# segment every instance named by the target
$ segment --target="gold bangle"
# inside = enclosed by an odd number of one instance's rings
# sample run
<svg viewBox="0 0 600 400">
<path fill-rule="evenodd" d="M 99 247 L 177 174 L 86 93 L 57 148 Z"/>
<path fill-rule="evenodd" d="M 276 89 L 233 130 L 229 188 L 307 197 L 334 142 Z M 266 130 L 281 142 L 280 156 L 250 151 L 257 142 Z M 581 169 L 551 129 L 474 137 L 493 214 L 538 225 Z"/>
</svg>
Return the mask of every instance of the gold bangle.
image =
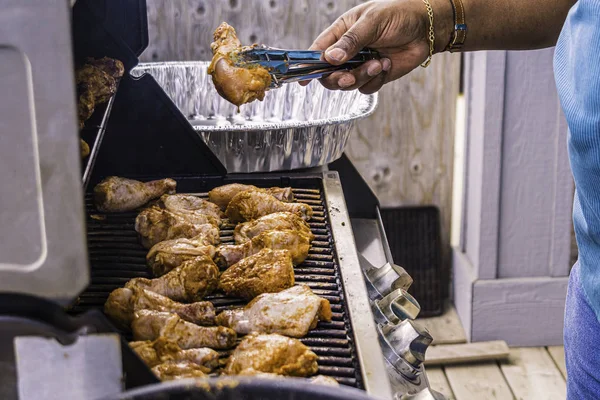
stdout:
<svg viewBox="0 0 600 400">
<path fill-rule="evenodd" d="M 431 62 L 434 50 L 435 39 L 434 28 L 434 17 L 433 10 L 429 1 L 430 0 L 423 0 L 426 6 L 430 24 L 428 35 L 427 37 L 429 41 L 429 55 L 427 59 L 420 66 L 424 68 L 428 67 Z"/>
</svg>

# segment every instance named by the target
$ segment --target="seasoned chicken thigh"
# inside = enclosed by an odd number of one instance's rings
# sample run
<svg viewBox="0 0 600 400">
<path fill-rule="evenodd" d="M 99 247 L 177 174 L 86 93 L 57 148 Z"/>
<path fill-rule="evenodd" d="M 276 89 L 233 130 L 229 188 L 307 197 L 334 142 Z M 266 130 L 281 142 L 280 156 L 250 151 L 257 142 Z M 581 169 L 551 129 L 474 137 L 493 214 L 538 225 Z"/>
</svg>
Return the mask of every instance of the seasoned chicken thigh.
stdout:
<svg viewBox="0 0 600 400">
<path fill-rule="evenodd" d="M 236 263 L 245 258 L 257 253 L 262 249 L 266 248 L 276 250 L 288 250 L 295 265 L 302 263 L 308 255 L 313 235 L 308 236 L 298 231 L 292 230 L 281 230 L 277 231 L 270 231 L 264 232 L 254 238 L 250 241 L 239 245 L 222 245 L 216 248 L 215 262 L 219 267 L 224 268 L 228 267 Z"/>
<path fill-rule="evenodd" d="M 193 238 L 199 235 L 203 234 L 208 243 L 215 244 L 219 243 L 219 231 L 217 227 L 209 221 L 214 221 L 213 217 L 206 217 L 205 223 L 196 223 L 160 207 L 153 206 L 142 210 L 135 220 L 135 230 L 139 233 L 141 240 L 143 246 L 149 249 L 156 244 L 166 240 L 182 238 Z"/>
<path fill-rule="evenodd" d="M 129 345 L 138 356 L 150 367 L 163 363 L 173 361 L 177 362 L 184 361 L 189 361 L 203 367 L 203 371 L 207 373 L 217 368 L 219 364 L 219 355 L 216 351 L 209 348 L 196 348 L 183 350 L 174 342 L 161 337 L 154 341 L 144 341 L 130 342 Z"/>
<path fill-rule="evenodd" d="M 280 375 L 303 377 L 314 375 L 318 371 L 317 355 L 298 340 L 275 334 L 250 334 L 243 339 L 230 356 L 224 371 L 227 375 L 248 375 L 266 373 L 272 373 Z"/>
<path fill-rule="evenodd" d="M 236 243 L 239 244 L 247 242 L 264 232 L 275 230 L 295 230 L 309 237 L 310 237 L 311 242 L 314 238 L 308 223 L 297 215 L 289 212 L 278 212 L 276 213 L 268 214 L 256 220 L 239 224 L 236 227 L 234 231 L 234 238 Z"/>
<path fill-rule="evenodd" d="M 167 381 L 191 378 L 201 378 L 206 377 L 205 370 L 202 366 L 189 361 L 172 362 L 172 361 L 156 365 L 150 370 L 162 381 Z"/>
<path fill-rule="evenodd" d="M 196 224 L 212 223 L 217 226 L 221 225 L 224 214 L 217 205 L 193 195 L 179 194 L 173 195 L 163 195 L 160 200 L 160 205 L 167 210 L 184 218 Z"/>
<path fill-rule="evenodd" d="M 235 66 L 234 62 L 235 54 L 242 50 L 241 43 L 237 37 L 235 30 L 224 21 L 214 32 L 214 41 L 211 45 L 211 49 L 213 53 L 213 58 L 207 72 L 212 75 L 212 79 L 217 92 L 224 98 L 233 104 L 237 106 L 257 100 L 263 100 L 265 93 L 271 82 L 271 77 L 269 73 L 265 68 L 258 66 L 243 68 Z"/>
<path fill-rule="evenodd" d="M 210 257 L 206 256 L 200 256 L 184 262 L 179 266 L 159 278 L 152 279 L 142 278 L 135 278 L 130 280 L 125 286 L 126 288 L 139 287 L 162 295 L 176 301 L 199 301 L 207 295 L 212 293 L 218 287 L 219 270 Z"/>
<path fill-rule="evenodd" d="M 130 211 L 142 206 L 151 200 L 159 197 L 166 193 L 174 193 L 176 189 L 176 181 L 170 178 L 147 182 L 143 182 L 114 176 L 111 176 L 100 182 L 94 189 L 94 198 L 95 204 L 98 210 L 106 212 L 117 212 Z"/>
<path fill-rule="evenodd" d="M 91 58 L 87 57 L 85 61 L 86 64 L 95 66 L 114 78 L 117 79 L 122 77 L 124 73 L 124 66 L 122 62 L 116 59 L 105 57 L 98 59 Z"/>
<path fill-rule="evenodd" d="M 261 189 L 255 186 L 236 183 L 218 187 L 210 191 L 208 194 L 209 201 L 219 206 L 222 211 L 225 211 L 228 205 L 235 195 L 244 191 L 261 191 L 270 194 L 280 201 L 287 202 L 293 202 L 294 198 L 291 187 L 282 188 L 278 187 L 273 187 L 266 189 Z"/>
<path fill-rule="evenodd" d="M 305 220 L 310 220 L 313 214 L 313 210 L 309 205 L 301 203 L 285 203 L 278 200 L 270 194 L 259 191 L 246 191 L 239 193 L 233 197 L 226 210 L 226 214 L 229 218 L 231 222 L 242 222 L 257 219 L 263 216 L 277 212 L 282 212 L 286 211 L 296 214 Z"/>
<path fill-rule="evenodd" d="M 175 342 L 183 349 L 197 348 L 202 347 L 209 347 L 215 349 L 225 349 L 233 347 L 236 341 L 237 337 L 236 333 L 232 329 L 224 327 L 209 327 L 199 326 L 181 319 L 177 314 L 166 312 L 162 312 L 146 310 L 140 310 L 134 314 L 134 319 L 131 326 L 133 334 L 135 340 L 155 340 L 162 337 Z"/>
<path fill-rule="evenodd" d="M 115 78 L 97 66 L 90 64 L 85 64 L 75 70 L 75 77 L 76 85 L 79 86 L 85 84 L 94 95 L 95 103 L 99 104 L 107 102 L 116 92 L 117 88 L 117 82 Z"/>
<path fill-rule="evenodd" d="M 190 239 L 185 238 L 166 240 L 158 243 L 151 248 L 146 257 L 147 264 L 151 269 L 154 276 L 159 277 L 179 266 L 184 262 L 198 257 L 205 256 L 212 258 L 215 256 L 216 251 L 215 247 L 209 244 L 212 240 L 207 240 L 205 235 L 199 235 Z M 199 261 L 204 263 L 204 260 Z"/>
<path fill-rule="evenodd" d="M 136 287 L 129 288 L 119 288 L 114 290 L 109 296 L 104 306 L 105 313 L 115 322 L 124 328 L 129 329 L 135 312 L 141 310 L 149 310 L 169 312 L 175 313 L 185 320 L 198 324 L 209 325 L 214 324 L 215 312 L 214 306 L 211 303 L 206 301 L 187 304 L 178 303 L 166 297 L 150 291 Z"/>
<path fill-rule="evenodd" d="M 223 311 L 217 316 L 216 321 L 219 325 L 230 327 L 240 334 L 255 333 L 275 333 L 298 338 L 304 337 L 310 330 L 315 328 L 319 320 L 326 321 L 331 321 L 332 315 L 329 301 L 314 294 L 308 286 L 299 285 L 277 293 L 269 293 L 261 294 L 243 308 Z"/>
<path fill-rule="evenodd" d="M 292 261 L 290 253 L 286 250 L 279 250 L 263 249 L 256 254 L 243 259 L 223 272 L 219 280 L 219 289 L 226 293 L 227 295 L 247 299 L 251 299 L 263 293 L 268 293 L 277 292 L 294 286 L 294 273 Z"/>
</svg>

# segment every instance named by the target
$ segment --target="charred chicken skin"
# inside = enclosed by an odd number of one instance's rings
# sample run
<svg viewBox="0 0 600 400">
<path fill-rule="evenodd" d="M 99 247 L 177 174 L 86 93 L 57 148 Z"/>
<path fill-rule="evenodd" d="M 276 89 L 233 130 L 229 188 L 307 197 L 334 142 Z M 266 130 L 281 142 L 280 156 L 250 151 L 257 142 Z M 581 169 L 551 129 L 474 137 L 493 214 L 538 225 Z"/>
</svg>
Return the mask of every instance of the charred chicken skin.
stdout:
<svg viewBox="0 0 600 400">
<path fill-rule="evenodd" d="M 306 221 L 310 220 L 313 214 L 313 210 L 309 205 L 301 203 L 286 203 L 276 199 L 275 197 L 267 193 L 260 191 L 244 191 L 235 195 L 227 206 L 226 213 L 231 222 L 242 222 L 254 220 L 269 214 L 280 212 L 290 212 L 296 214 Z"/>
<path fill-rule="evenodd" d="M 294 230 L 281 230 L 279 231 L 270 231 L 264 232 L 254 238 L 250 241 L 239 245 L 222 245 L 217 248 L 215 259 L 215 263 L 222 268 L 227 268 L 245 258 L 257 253 L 262 249 L 283 250 L 288 250 L 292 258 L 292 262 L 297 265 L 303 262 L 308 255 L 310 248 L 312 237 Z"/>
<path fill-rule="evenodd" d="M 214 323 L 215 313 L 214 307 L 211 303 L 206 301 L 187 304 L 179 303 L 159 294 L 137 287 L 119 288 L 114 290 L 109 296 L 104 306 L 105 313 L 115 322 L 123 328 L 129 329 L 134 316 L 135 312 L 142 310 L 149 310 L 169 312 L 175 313 L 185 320 L 198 324 L 206 325 L 210 325 Z"/>
<path fill-rule="evenodd" d="M 175 301 L 184 301 L 189 302 L 198 301 L 210 294 L 217 288 L 218 284 L 219 272 L 218 268 L 210 257 L 206 256 L 200 256 L 184 262 L 179 266 L 159 278 L 152 279 L 142 278 L 134 278 L 125 284 L 125 288 L 140 287 L 167 297 Z"/>
<path fill-rule="evenodd" d="M 134 319 L 131 326 L 133 334 L 135 340 L 155 340 L 161 337 L 175 342 L 183 349 L 187 349 L 203 347 L 209 347 L 215 349 L 227 349 L 233 347 L 236 341 L 237 337 L 236 333 L 232 329 L 224 327 L 206 327 L 197 325 L 183 320 L 178 315 L 173 313 L 145 310 L 140 310 L 134 314 Z"/>
<path fill-rule="evenodd" d="M 193 238 L 199 235 L 203 235 L 205 239 L 214 244 L 219 243 L 219 232 L 217 226 L 209 222 L 214 220 L 214 218 L 206 216 L 205 223 L 196 223 L 170 211 L 156 206 L 151 206 L 141 211 L 138 215 L 135 222 L 135 230 L 139 233 L 142 245 L 149 249 L 158 243 L 166 240 L 182 238 Z"/>
<path fill-rule="evenodd" d="M 271 373 L 288 376 L 306 377 L 314 374 L 318 371 L 317 355 L 298 340 L 276 334 L 250 334 L 243 339 L 230 356 L 224 371 L 227 375 L 249 375 L 265 373 Z"/>
<path fill-rule="evenodd" d="M 213 58 L 207 72 L 212 76 L 213 83 L 218 93 L 225 99 L 237 106 L 257 100 L 263 100 L 266 92 L 271 82 L 271 76 L 265 68 L 258 66 L 239 67 L 235 65 L 236 54 L 243 50 L 242 46 L 233 27 L 224 22 L 214 32 L 214 41 L 211 45 L 211 49 L 213 53 Z"/>
<path fill-rule="evenodd" d="M 105 212 L 119 212 L 130 211 L 140 207 L 152 200 L 161 196 L 167 193 L 175 193 L 177 182 L 170 178 L 147 182 L 143 182 L 114 176 L 111 176 L 100 182 L 94 189 L 94 199 L 97 210 Z"/>
<path fill-rule="evenodd" d="M 262 191 L 272 195 L 277 199 L 283 202 L 293 202 L 294 198 L 291 187 L 282 188 L 278 187 L 273 187 L 265 189 L 261 189 L 255 186 L 236 183 L 218 187 L 211 190 L 208 194 L 209 201 L 219 206 L 222 211 L 226 210 L 228 205 L 235 195 L 241 192 L 248 191 Z"/>
<path fill-rule="evenodd" d="M 332 316 L 331 307 L 329 301 L 314 294 L 308 286 L 300 285 L 282 291 L 278 293 L 269 293 L 261 294 L 243 308 L 223 311 L 216 318 L 217 324 L 234 329 L 238 334 L 259 333 L 276 333 L 292 337 L 300 338 L 306 336 L 309 330 L 314 329 L 319 321 L 331 321 Z"/>
<path fill-rule="evenodd" d="M 212 259 L 215 255 L 216 251 L 215 247 L 209 243 L 215 240 L 211 237 L 208 238 L 202 234 L 190 239 L 185 238 L 166 240 L 158 243 L 151 248 L 146 257 L 147 263 L 151 269 L 155 277 L 159 277 L 179 266 L 185 261 L 192 260 L 198 257 L 207 256 Z M 204 263 L 204 258 L 198 261 Z"/>
<path fill-rule="evenodd" d="M 245 243 L 265 232 L 275 230 L 295 230 L 309 237 L 311 241 L 315 239 L 307 222 L 295 214 L 288 212 L 278 212 L 266 215 L 256 220 L 239 224 L 235 227 L 234 234 L 234 239 L 237 244 Z"/>
<path fill-rule="evenodd" d="M 223 272 L 219 280 L 219 289 L 230 296 L 239 297 L 246 299 L 251 299 L 263 293 L 268 293 L 277 292 L 294 286 L 294 273 L 292 261 L 290 253 L 286 250 L 279 250 L 263 249 L 256 254 L 243 259 Z"/>
<path fill-rule="evenodd" d="M 183 350 L 174 342 L 161 337 L 153 341 L 144 341 L 130 342 L 129 345 L 134 351 L 149 367 L 153 367 L 159 364 L 169 362 L 180 362 L 185 361 L 193 363 L 203 367 L 203 372 L 208 373 L 215 369 L 219 366 L 219 354 L 214 350 L 207 348 L 196 348 Z"/>
</svg>

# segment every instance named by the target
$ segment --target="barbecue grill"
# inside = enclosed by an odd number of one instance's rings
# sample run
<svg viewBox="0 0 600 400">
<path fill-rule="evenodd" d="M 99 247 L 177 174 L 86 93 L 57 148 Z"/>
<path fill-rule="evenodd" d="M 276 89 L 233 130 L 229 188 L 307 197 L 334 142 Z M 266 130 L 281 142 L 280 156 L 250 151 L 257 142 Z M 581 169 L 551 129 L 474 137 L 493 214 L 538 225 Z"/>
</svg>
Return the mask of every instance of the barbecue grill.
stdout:
<svg viewBox="0 0 600 400">
<path fill-rule="evenodd" d="M 161 384 L 127 345 L 128 333 L 116 330 L 100 311 L 110 292 L 134 277 L 149 277 L 145 257 L 147 252 L 139 243 L 134 227 L 135 213 L 103 213 L 95 209 L 89 192 L 98 181 L 112 174 L 146 181 L 170 176 L 178 182 L 177 191 L 205 197 L 210 189 L 234 181 L 263 187 L 292 187 L 296 199 L 312 206 L 315 215 L 309 223 L 315 239 L 307 260 L 295 268 L 296 282 L 307 284 L 315 293 L 331 301 L 333 322 L 322 322 L 301 341 L 318 355 L 319 374 L 330 376 L 344 386 L 378 398 L 406 398 L 415 393 L 433 398 L 422 365 L 425 351 L 432 338 L 412 321 L 418 313 L 418 303 L 406 292 L 411 280 L 402 268 L 393 264 L 376 198 L 345 156 L 327 165 L 305 170 L 241 175 L 229 174 L 159 84 L 149 75 L 122 77 L 116 95 L 87 121 L 82 136 L 90 141 L 91 153 L 78 169 L 71 63 L 71 50 L 76 63 L 88 57 L 112 57 L 121 60 L 130 72 L 147 43 L 145 0 L 78 0 L 71 10 L 64 0 L 36 1 L 23 5 L 17 0 L 11 0 L 0 17 L 0 44 L 10 44 L 9 51 L 0 45 L 0 71 L 9 59 L 15 71 L 27 70 L 26 64 L 18 62 L 22 53 L 31 61 L 30 75 L 20 82 L 18 74 L 0 76 L 0 89 L 13 90 L 17 98 L 34 105 L 23 118 L 35 127 L 31 140 L 23 137 L 20 115 L 13 116 L 19 131 L 8 130 L 0 139 L 0 160 L 13 142 L 26 156 L 8 158 L 14 168 L 29 168 L 30 175 L 1 172 L 0 179 L 11 191 L 0 206 L 0 221 L 15 227 L 14 239 L 5 231 L 0 246 L 0 333 L 0 370 L 0 398 L 32 398 L 60 390 L 62 378 L 78 382 L 69 394 L 75 398 L 93 398 L 118 393 L 109 391 L 111 383 L 121 390 L 137 390 L 129 398 L 184 398 L 182 393 L 214 391 L 219 383 L 193 384 L 189 382 Z M 237 395 L 271 387 L 282 396 L 303 387 L 290 378 L 269 382 L 240 380 Z M 218 294 L 208 297 L 218 311 L 246 303 Z M 46 355 L 54 361 L 42 379 L 26 367 L 31 356 L 40 358 L 39 368 L 43 370 Z M 337 399 L 330 388 L 310 388 L 313 398 Z M 112 370 L 122 381 L 99 384 L 100 371 Z M 93 361 L 76 356 L 97 346 L 107 346 Z M 48 90 L 64 94 L 63 109 L 52 106 Z M 62 344 L 74 344 L 69 348 L 32 340 L 37 337 L 54 337 Z M 221 242 L 232 242 L 233 225 L 221 228 Z M 72 32 L 63 31 L 57 23 L 66 21 L 71 11 Z M 47 12 L 52 18 L 40 21 L 32 32 L 30 22 Z M 52 35 L 61 39 L 57 48 Z M 163 392 L 168 397 L 151 397 Z M 53 373 L 61 379 L 47 379 Z M 52 68 L 54 60 L 62 69 Z M 54 350 L 65 356 L 55 358 Z M 3 96 L 2 104 L 11 103 Z M 34 197 L 38 202 L 23 201 Z"/>
</svg>

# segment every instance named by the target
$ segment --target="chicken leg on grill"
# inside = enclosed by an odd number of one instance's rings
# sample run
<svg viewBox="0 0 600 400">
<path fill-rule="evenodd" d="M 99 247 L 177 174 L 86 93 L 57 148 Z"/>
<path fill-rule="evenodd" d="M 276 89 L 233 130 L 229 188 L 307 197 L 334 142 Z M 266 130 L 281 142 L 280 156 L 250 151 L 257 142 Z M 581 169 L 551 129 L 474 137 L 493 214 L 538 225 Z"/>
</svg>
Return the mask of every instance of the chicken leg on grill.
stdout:
<svg viewBox="0 0 600 400">
<path fill-rule="evenodd" d="M 159 338 L 154 341 L 144 341 L 130 342 L 129 345 L 134 351 L 150 368 L 162 363 L 176 361 L 174 362 L 189 361 L 203 367 L 203 372 L 208 373 L 217 368 L 219 364 L 219 355 L 216 351 L 209 348 L 198 348 L 182 350 L 176 343 L 165 338 Z"/>
<path fill-rule="evenodd" d="M 172 361 L 159 364 L 155 366 L 150 370 L 162 381 L 167 381 L 191 378 L 202 378 L 206 377 L 205 370 L 203 367 L 190 361 L 182 361 L 174 362 Z"/>
<path fill-rule="evenodd" d="M 240 334 L 255 333 L 275 333 L 298 338 L 304 337 L 310 330 L 315 328 L 319 320 L 326 321 L 331 321 L 332 315 L 329 301 L 314 294 L 308 286 L 299 285 L 277 293 L 269 293 L 261 294 L 243 308 L 223 311 L 217 316 L 216 321 L 219 325 L 230 327 Z"/>
<path fill-rule="evenodd" d="M 104 309 L 105 313 L 114 321 L 124 328 L 130 328 L 135 312 L 141 310 L 149 310 L 170 312 L 175 313 L 185 320 L 198 324 L 213 325 L 216 312 L 212 303 L 206 301 L 187 304 L 178 303 L 166 297 L 150 291 L 135 287 L 131 288 L 119 288 L 114 290 L 109 296 L 105 304 Z"/>
<path fill-rule="evenodd" d="M 219 280 L 219 288 L 229 296 L 240 297 L 247 299 L 251 299 L 263 293 L 268 293 L 277 292 L 294 286 L 294 273 L 292 261 L 290 254 L 287 250 L 280 250 L 262 249 L 256 254 L 243 259 L 226 270 L 221 276 Z"/>
<path fill-rule="evenodd" d="M 250 334 L 243 339 L 230 356 L 224 371 L 227 375 L 248 375 L 266 373 L 272 373 L 280 375 L 303 377 L 314 375 L 318 371 L 317 355 L 298 340 L 275 334 Z"/>
<path fill-rule="evenodd" d="M 222 245 L 217 248 L 215 259 L 216 264 L 222 268 L 228 267 L 251 255 L 255 254 L 265 248 L 276 250 L 289 250 L 293 262 L 296 266 L 301 263 L 307 258 L 311 243 L 312 237 L 295 230 L 280 230 L 278 231 L 270 231 L 264 232 L 254 238 L 249 242 L 238 245 Z"/>
<path fill-rule="evenodd" d="M 134 319 L 131 326 L 133 334 L 135 340 L 155 340 L 162 337 L 175 342 L 183 349 L 197 348 L 202 347 L 209 347 L 215 349 L 225 349 L 233 347 L 236 341 L 237 337 L 236 333 L 232 329 L 224 327 L 209 327 L 199 326 L 183 320 L 176 314 L 171 313 L 146 310 L 139 310 L 134 315 Z"/>
<path fill-rule="evenodd" d="M 313 210 L 309 205 L 301 203 L 285 203 L 277 199 L 273 196 L 267 193 L 260 191 L 244 191 L 235 195 L 228 205 L 226 211 L 227 216 L 231 222 L 241 222 L 253 220 L 277 212 L 282 212 L 286 211 L 296 214 L 305 220 L 310 220 L 313 214 Z"/>
<path fill-rule="evenodd" d="M 176 301 L 198 301 L 210 294 L 217 288 L 218 284 L 219 272 L 218 268 L 210 257 L 206 256 L 200 256 L 184 262 L 178 267 L 172 270 L 159 278 L 152 279 L 142 278 L 135 278 L 130 280 L 125 286 L 126 288 L 139 287 L 162 295 Z"/>
<path fill-rule="evenodd" d="M 197 223 L 179 215 L 155 206 L 151 206 L 141 211 L 137 217 L 135 223 L 135 229 L 139 234 L 141 239 L 142 245 L 148 249 L 158 243 L 166 240 L 182 238 L 193 238 L 203 233 L 205 239 L 211 244 L 217 244 L 219 241 L 219 232 L 217 226 L 211 222 L 215 220 L 213 217 L 205 216 L 205 223 Z"/>
<path fill-rule="evenodd" d="M 216 251 L 215 247 L 209 244 L 212 240 L 207 240 L 203 234 L 190 239 L 184 238 L 161 241 L 153 246 L 149 251 L 146 257 L 147 263 L 156 277 L 162 276 L 186 261 L 194 259 L 197 257 L 206 256 L 212 258 L 215 256 Z"/>
<path fill-rule="evenodd" d="M 264 232 L 275 230 L 295 230 L 310 237 L 311 242 L 314 238 L 308 223 L 297 215 L 289 212 L 278 212 L 276 213 L 268 214 L 256 220 L 239 224 L 235 227 L 234 234 L 235 243 L 239 244 L 247 242 Z"/>
<path fill-rule="evenodd" d="M 245 191 L 261 191 L 270 194 L 282 202 L 293 202 L 294 198 L 291 187 L 282 188 L 278 187 L 273 187 L 266 189 L 259 189 L 257 186 L 235 183 L 218 187 L 211 190 L 208 194 L 209 201 L 219 206 L 222 211 L 225 211 L 232 198 L 239 193 Z"/>
<path fill-rule="evenodd" d="M 162 207 L 174 213 L 181 216 L 192 222 L 201 224 L 206 223 L 207 218 L 212 223 L 220 226 L 222 222 L 221 220 L 224 216 L 224 214 L 217 205 L 211 202 L 192 195 L 180 194 L 176 194 L 172 195 L 163 195 L 160 199 Z"/>
<path fill-rule="evenodd" d="M 159 197 L 166 193 L 174 193 L 176 188 L 176 182 L 172 179 L 164 179 L 147 182 L 143 182 L 119 177 L 111 176 L 100 182 L 94 189 L 94 199 L 97 210 L 105 212 L 119 212 L 130 211 L 142 206 L 151 200 Z"/>
</svg>

